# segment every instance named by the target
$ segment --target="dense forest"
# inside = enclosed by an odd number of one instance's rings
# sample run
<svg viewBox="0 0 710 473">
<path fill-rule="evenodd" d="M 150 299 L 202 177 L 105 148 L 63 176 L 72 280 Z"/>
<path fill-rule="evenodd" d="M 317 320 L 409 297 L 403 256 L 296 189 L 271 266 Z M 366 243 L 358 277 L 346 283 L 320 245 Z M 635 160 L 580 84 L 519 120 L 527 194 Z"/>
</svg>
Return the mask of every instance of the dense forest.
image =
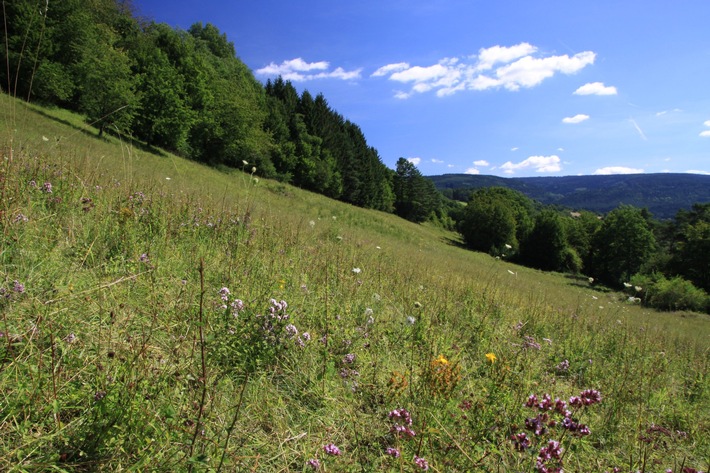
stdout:
<svg viewBox="0 0 710 473">
<path fill-rule="evenodd" d="M 291 83 L 280 78 L 261 84 L 238 56 L 234 45 L 214 25 L 197 23 L 184 31 L 137 17 L 129 0 L 66 0 L 49 5 L 46 1 L 18 0 L 4 3 L 7 47 L 1 49 L 0 84 L 8 94 L 45 105 L 65 108 L 83 114 L 101 136 L 106 133 L 128 135 L 150 147 L 159 148 L 215 166 L 243 169 L 359 206 L 394 213 L 413 222 L 431 221 L 460 232 L 467 247 L 535 268 L 585 274 L 606 285 L 629 290 L 631 298 L 664 309 L 709 310 L 710 281 L 710 204 L 696 204 L 660 224 L 649 210 L 617 205 L 602 219 L 595 213 L 561 211 L 559 199 L 552 207 L 493 182 L 462 197 L 450 188 L 448 196 L 468 201 L 463 205 L 443 196 L 431 180 L 424 177 L 412 163 L 401 157 L 393 171 L 385 166 L 376 149 L 369 145 L 361 129 L 329 106 L 323 94 L 299 93 Z M 542 198 L 562 194 L 560 189 L 543 193 Z"/>
<path fill-rule="evenodd" d="M 475 189 L 494 186 L 507 187 L 518 191 L 535 200 L 547 205 L 554 205 L 577 210 L 582 209 L 602 213 L 607 213 L 623 204 L 648 209 L 655 218 L 662 220 L 672 219 L 680 209 L 689 210 L 694 203 L 710 201 L 710 176 L 698 174 L 657 173 L 647 174 L 524 177 L 520 178 L 483 175 L 449 174 L 428 177 L 447 198 L 466 202 Z"/>
</svg>

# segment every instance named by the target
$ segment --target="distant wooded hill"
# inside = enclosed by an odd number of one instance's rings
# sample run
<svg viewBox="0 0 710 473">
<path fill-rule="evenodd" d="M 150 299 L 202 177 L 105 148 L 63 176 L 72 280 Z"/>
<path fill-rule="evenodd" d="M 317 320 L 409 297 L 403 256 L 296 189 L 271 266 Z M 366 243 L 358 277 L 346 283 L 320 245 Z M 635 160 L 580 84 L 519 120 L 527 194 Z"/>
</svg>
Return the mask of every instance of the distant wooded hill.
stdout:
<svg viewBox="0 0 710 473">
<path fill-rule="evenodd" d="M 710 176 L 695 174 L 667 173 L 652 174 L 608 175 L 548 177 L 505 178 L 487 175 L 448 174 L 428 177 L 445 196 L 456 200 L 467 201 L 471 190 L 483 187 L 500 186 L 516 190 L 535 200 L 547 205 L 557 205 L 576 210 L 580 209 L 603 213 L 610 211 L 622 204 L 648 209 L 656 219 L 672 219 L 679 209 L 688 209 L 695 203 L 710 203 Z"/>
</svg>

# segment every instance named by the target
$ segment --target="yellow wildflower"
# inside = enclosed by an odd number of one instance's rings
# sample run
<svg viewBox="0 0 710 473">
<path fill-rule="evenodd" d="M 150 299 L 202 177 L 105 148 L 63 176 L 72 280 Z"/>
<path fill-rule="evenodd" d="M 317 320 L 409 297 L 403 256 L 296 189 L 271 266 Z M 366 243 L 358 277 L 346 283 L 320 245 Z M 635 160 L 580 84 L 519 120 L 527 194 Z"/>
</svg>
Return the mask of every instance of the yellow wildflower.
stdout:
<svg viewBox="0 0 710 473">
<path fill-rule="evenodd" d="M 497 358 L 495 354 L 491 352 L 490 352 L 485 355 L 485 356 L 488 361 L 492 364 L 497 360 Z"/>
<path fill-rule="evenodd" d="M 443 365 L 445 365 L 449 364 L 449 362 L 444 356 L 440 354 L 438 358 L 435 361 L 435 363 Z"/>
</svg>

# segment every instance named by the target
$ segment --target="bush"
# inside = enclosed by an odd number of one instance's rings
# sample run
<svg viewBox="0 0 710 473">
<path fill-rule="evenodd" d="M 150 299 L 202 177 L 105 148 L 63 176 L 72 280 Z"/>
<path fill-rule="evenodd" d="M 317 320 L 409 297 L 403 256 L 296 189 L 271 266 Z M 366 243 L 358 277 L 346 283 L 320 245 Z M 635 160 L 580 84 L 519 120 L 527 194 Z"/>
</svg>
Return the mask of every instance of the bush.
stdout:
<svg viewBox="0 0 710 473">
<path fill-rule="evenodd" d="M 653 277 L 643 276 L 636 276 L 632 279 L 634 284 L 643 287 L 643 300 L 645 305 L 662 310 L 676 311 L 677 310 L 688 310 L 702 312 L 708 312 L 710 309 L 710 298 L 704 290 L 697 288 L 689 281 L 677 276 L 670 279 L 665 278 L 662 274 Z"/>
</svg>

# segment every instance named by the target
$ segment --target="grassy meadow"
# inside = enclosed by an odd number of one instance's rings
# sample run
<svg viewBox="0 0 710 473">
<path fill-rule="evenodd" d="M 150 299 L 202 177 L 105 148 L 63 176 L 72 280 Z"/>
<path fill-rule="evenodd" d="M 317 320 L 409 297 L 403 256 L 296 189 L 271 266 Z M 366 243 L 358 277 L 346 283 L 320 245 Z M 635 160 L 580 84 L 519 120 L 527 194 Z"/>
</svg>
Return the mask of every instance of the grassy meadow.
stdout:
<svg viewBox="0 0 710 473">
<path fill-rule="evenodd" d="M 112 136 L 102 139 L 75 114 L 23 104 L 4 95 L 0 99 L 2 161 L 0 165 L 2 240 L 0 247 L 0 471 L 157 471 L 502 472 L 707 471 L 710 466 L 710 316 L 690 313 L 659 313 L 627 302 L 627 296 L 590 284 L 585 277 L 543 273 L 462 249 L 457 235 L 429 225 L 416 225 L 388 214 L 361 209 L 275 182 L 254 178 L 249 164 L 242 171 L 213 169 Z"/>
</svg>

